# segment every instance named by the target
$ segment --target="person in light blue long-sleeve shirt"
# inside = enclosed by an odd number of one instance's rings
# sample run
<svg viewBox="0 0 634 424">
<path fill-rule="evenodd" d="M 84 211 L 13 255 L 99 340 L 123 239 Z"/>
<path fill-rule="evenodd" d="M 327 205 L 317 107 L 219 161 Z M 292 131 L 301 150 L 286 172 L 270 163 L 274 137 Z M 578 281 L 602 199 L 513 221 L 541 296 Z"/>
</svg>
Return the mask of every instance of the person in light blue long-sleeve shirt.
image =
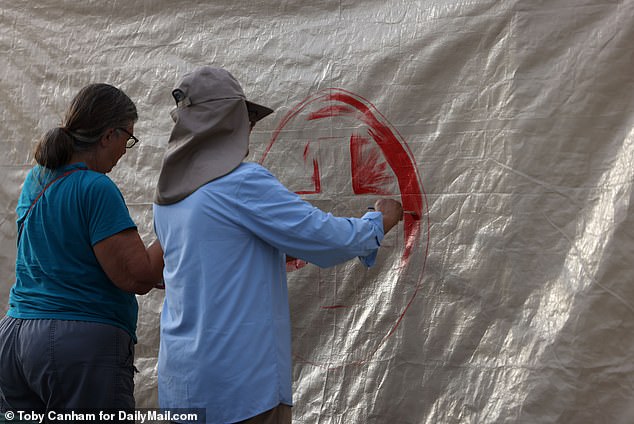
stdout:
<svg viewBox="0 0 634 424">
<path fill-rule="evenodd" d="M 159 361 L 159 401 L 161 408 L 205 408 L 207 423 L 260 422 L 291 423 L 291 329 L 286 276 L 286 261 L 288 257 L 298 258 L 322 267 L 329 267 L 357 257 L 367 266 L 373 265 L 383 237 L 402 217 L 402 206 L 394 200 L 382 199 L 375 203 L 376 212 L 367 212 L 362 218 L 336 217 L 312 206 L 284 187 L 268 170 L 258 164 L 242 162 L 248 151 L 248 137 L 253 124 L 273 111 L 246 100 L 239 83 L 226 71 L 218 68 L 202 67 L 185 76 L 173 93 L 178 106 L 172 115 L 175 122 L 159 179 L 154 209 L 155 230 L 164 252 L 166 293 L 162 316 Z"/>
</svg>

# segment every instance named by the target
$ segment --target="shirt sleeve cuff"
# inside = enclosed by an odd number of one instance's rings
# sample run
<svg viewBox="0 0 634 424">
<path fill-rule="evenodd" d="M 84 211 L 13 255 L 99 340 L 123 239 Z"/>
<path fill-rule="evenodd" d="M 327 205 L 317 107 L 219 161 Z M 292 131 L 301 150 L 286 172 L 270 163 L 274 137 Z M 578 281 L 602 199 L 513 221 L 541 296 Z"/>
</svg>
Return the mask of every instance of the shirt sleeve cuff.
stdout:
<svg viewBox="0 0 634 424">
<path fill-rule="evenodd" d="M 368 212 L 361 218 L 369 222 L 374 227 L 375 237 L 376 244 L 373 250 L 367 255 L 363 256 L 359 256 L 359 260 L 367 267 L 371 267 L 375 264 L 378 251 L 384 236 L 383 221 L 381 212 Z"/>
</svg>

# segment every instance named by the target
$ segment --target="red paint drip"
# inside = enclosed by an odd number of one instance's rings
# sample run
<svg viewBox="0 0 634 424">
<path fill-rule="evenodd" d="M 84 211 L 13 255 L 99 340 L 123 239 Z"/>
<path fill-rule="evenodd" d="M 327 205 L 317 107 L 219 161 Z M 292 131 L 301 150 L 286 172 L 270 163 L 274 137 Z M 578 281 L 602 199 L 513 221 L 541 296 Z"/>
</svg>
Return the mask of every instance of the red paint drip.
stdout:
<svg viewBox="0 0 634 424">
<path fill-rule="evenodd" d="M 286 265 L 286 271 L 288 272 L 298 270 L 302 268 L 308 264 L 304 261 L 300 259 L 293 259 L 291 260 L 287 260 Z"/>
<path fill-rule="evenodd" d="M 304 147 L 303 157 L 305 163 L 307 161 L 310 149 L 310 142 L 307 142 L 305 148 Z"/>
<path fill-rule="evenodd" d="M 319 167 L 318 163 L 316 159 L 313 159 L 313 177 L 312 177 L 315 190 L 316 194 L 321 192 L 321 185 Z"/>
</svg>

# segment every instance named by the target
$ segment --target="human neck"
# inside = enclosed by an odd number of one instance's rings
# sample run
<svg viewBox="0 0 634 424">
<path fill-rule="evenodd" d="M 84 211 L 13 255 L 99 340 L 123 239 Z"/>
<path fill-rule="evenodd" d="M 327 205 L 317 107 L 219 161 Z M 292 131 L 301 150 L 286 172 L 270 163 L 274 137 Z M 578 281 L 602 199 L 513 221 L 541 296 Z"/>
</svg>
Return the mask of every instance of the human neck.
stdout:
<svg viewBox="0 0 634 424">
<path fill-rule="evenodd" d="M 98 171 L 97 159 L 94 152 L 75 152 L 72 156 L 70 162 L 71 164 L 81 162 L 85 163 L 87 167 L 91 170 Z"/>
</svg>

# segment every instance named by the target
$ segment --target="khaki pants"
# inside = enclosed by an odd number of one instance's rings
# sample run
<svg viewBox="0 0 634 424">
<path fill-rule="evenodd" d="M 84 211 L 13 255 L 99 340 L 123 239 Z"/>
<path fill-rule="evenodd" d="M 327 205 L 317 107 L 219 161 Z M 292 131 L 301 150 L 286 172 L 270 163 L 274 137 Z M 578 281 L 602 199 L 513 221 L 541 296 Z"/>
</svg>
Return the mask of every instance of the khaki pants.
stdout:
<svg viewBox="0 0 634 424">
<path fill-rule="evenodd" d="M 268 411 L 246 420 L 240 422 L 235 424 L 291 424 L 292 414 L 291 407 L 287 405 L 281 404 L 276 407 Z"/>
</svg>

